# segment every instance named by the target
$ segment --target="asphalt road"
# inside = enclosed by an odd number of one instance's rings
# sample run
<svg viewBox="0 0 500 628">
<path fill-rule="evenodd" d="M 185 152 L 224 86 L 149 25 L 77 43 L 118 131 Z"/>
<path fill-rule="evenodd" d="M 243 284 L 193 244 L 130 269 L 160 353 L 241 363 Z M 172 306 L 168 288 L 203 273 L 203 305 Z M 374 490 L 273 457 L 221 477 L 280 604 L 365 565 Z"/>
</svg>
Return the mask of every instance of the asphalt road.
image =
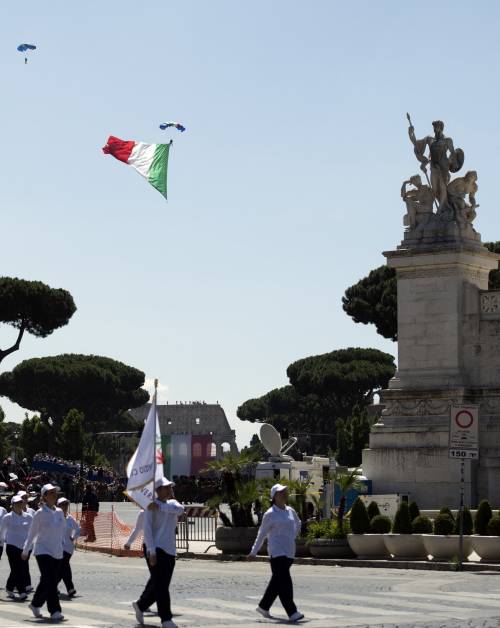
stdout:
<svg viewBox="0 0 500 628">
<path fill-rule="evenodd" d="M 500 573 L 461 573 L 298 565 L 293 567 L 296 604 L 306 617 L 301 623 L 311 628 L 356 627 L 487 627 L 500 626 Z M 269 566 L 265 563 L 203 561 L 192 559 L 180 559 L 177 563 L 171 587 L 174 621 L 180 626 L 232 626 L 240 628 L 286 623 L 286 616 L 278 601 L 272 609 L 275 620 L 266 620 L 255 614 L 255 609 L 269 577 Z M 116 558 L 95 553 L 78 551 L 73 560 L 74 580 L 79 594 L 72 600 L 62 599 L 63 612 L 67 618 L 62 624 L 67 628 L 117 628 L 137 626 L 130 604 L 137 598 L 146 579 L 146 568 L 141 558 Z M 4 556 L 0 562 L 0 622 L 2 628 L 28 628 L 35 625 L 46 625 L 48 621 L 34 620 L 26 604 L 8 600 L 4 589 L 8 566 Z M 161 622 L 155 614 L 146 615 L 146 626 L 159 626 Z M 33 581 L 38 581 L 38 571 L 35 563 L 31 561 Z"/>
</svg>

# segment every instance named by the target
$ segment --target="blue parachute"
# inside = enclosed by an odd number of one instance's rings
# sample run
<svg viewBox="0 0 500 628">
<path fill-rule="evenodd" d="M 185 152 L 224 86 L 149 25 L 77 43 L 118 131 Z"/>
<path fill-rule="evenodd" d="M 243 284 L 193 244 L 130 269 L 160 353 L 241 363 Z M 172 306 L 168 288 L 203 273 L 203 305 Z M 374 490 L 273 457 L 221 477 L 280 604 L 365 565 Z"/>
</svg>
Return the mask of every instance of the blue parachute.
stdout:
<svg viewBox="0 0 500 628">
<path fill-rule="evenodd" d="M 184 132 L 186 129 L 183 125 L 177 122 L 165 122 L 159 125 L 159 129 L 165 130 L 172 127 L 175 128 L 181 132 Z"/>
<path fill-rule="evenodd" d="M 17 51 L 25 53 L 25 65 L 28 61 L 28 55 L 27 57 L 28 52 L 36 49 L 36 45 L 26 43 L 22 43 L 17 46 Z"/>
</svg>

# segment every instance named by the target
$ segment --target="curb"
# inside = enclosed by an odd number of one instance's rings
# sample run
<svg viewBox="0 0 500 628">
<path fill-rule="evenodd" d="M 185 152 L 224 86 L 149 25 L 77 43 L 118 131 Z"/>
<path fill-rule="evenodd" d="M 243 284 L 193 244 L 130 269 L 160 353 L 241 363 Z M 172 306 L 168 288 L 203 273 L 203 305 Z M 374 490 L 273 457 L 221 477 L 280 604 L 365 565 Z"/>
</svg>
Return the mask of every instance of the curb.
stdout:
<svg viewBox="0 0 500 628">
<path fill-rule="evenodd" d="M 368 568 L 443 571 L 458 571 L 456 565 L 449 562 L 433 561 L 372 560 L 309 558 L 298 557 L 294 559 L 294 564 L 303 565 Z M 210 554 L 190 552 L 177 553 L 177 558 L 183 560 L 209 560 L 223 562 L 241 562 L 246 560 L 245 555 L 227 554 Z M 142 551 L 134 550 L 127 550 L 115 548 L 94 547 L 77 544 L 80 550 L 102 553 L 117 557 L 142 557 Z M 463 562 L 462 571 L 473 572 L 500 572 L 500 563 L 489 563 Z M 262 556 L 256 556 L 251 562 L 268 562 L 268 557 Z"/>
<path fill-rule="evenodd" d="M 388 560 L 331 559 L 317 558 L 294 558 L 294 564 L 305 565 L 313 565 L 341 567 L 376 568 L 425 570 L 436 571 L 458 571 L 455 565 L 449 562 L 435 561 L 414 561 Z M 245 556 L 241 555 L 225 554 L 208 554 L 190 553 L 177 554 L 179 559 L 187 559 L 210 560 L 225 562 L 236 562 L 245 560 Z M 495 572 L 500 572 L 500 564 L 463 562 L 462 571 L 475 572 L 482 572 L 486 571 Z M 269 562 L 267 557 L 256 556 L 252 562 Z"/>
</svg>

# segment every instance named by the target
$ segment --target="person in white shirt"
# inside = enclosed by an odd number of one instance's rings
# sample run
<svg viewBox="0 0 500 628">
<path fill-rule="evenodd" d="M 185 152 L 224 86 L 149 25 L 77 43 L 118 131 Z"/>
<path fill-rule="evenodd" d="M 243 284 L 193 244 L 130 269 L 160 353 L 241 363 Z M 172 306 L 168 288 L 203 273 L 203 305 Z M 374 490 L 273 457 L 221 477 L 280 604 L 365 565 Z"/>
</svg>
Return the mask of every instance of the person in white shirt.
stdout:
<svg viewBox="0 0 500 628">
<path fill-rule="evenodd" d="M 28 505 L 28 493 L 24 490 L 18 490 L 17 496 L 21 497 L 23 501 L 23 511 L 33 516 L 36 511 Z M 29 561 L 24 561 L 23 563 L 25 571 L 26 585 L 26 593 L 33 591 L 33 588 L 31 580 L 31 576 L 29 568 Z"/>
<path fill-rule="evenodd" d="M 130 550 L 132 545 L 139 535 L 144 533 L 144 517 L 145 511 L 141 509 L 137 517 L 134 529 L 132 531 L 128 539 L 124 545 L 124 549 Z M 140 597 L 140 598 L 149 599 L 155 598 L 154 597 L 152 578 L 150 576 Z M 144 556 L 149 568 L 146 547 L 143 541 L 142 547 Z"/>
<path fill-rule="evenodd" d="M 5 508 L 1 506 L 0 507 L 0 525 L 5 514 L 7 514 L 7 512 Z M 1 559 L 3 552 L 3 546 L 4 542 L 2 537 L 0 535 L 0 559 Z"/>
<path fill-rule="evenodd" d="M 256 540 L 247 558 L 251 559 L 256 556 L 266 538 L 268 542 L 268 551 L 270 559 L 272 574 L 271 579 L 256 611 L 266 618 L 271 618 L 270 608 L 278 596 L 291 622 L 297 622 L 305 616 L 298 611 L 293 599 L 293 585 L 290 573 L 290 569 L 294 561 L 296 545 L 295 540 L 301 528 L 301 522 L 295 510 L 287 505 L 288 493 L 287 485 L 275 484 L 271 489 L 270 493 L 272 505 L 266 512 L 263 517 Z"/>
<path fill-rule="evenodd" d="M 27 586 L 25 565 L 22 559 L 22 551 L 32 523 L 32 516 L 23 511 L 23 499 L 19 496 L 13 496 L 11 500 L 12 511 L 3 516 L 0 525 L 0 540 L 5 541 L 6 551 L 10 567 L 10 573 L 6 585 L 6 592 L 9 598 L 15 598 L 14 589 L 18 591 L 20 600 L 27 599 L 26 584 Z"/>
<path fill-rule="evenodd" d="M 145 510 L 141 509 L 137 517 L 134 529 L 132 531 L 128 539 L 124 545 L 125 550 L 130 550 L 132 545 L 139 535 L 143 533 L 144 523 L 144 511 Z"/>
<path fill-rule="evenodd" d="M 173 498 L 173 489 L 174 483 L 163 477 L 155 482 L 155 487 L 158 499 L 150 505 L 144 515 L 144 539 L 148 564 L 151 576 L 152 584 L 151 588 L 146 587 L 138 601 L 132 604 L 139 624 L 144 625 L 143 613 L 156 601 L 159 615 L 162 622 L 162 628 L 176 628 L 176 624 L 172 621 L 169 588 L 175 565 L 176 548 L 175 533 L 178 520 L 184 513 L 184 508 L 178 501 Z"/>
<path fill-rule="evenodd" d="M 51 484 L 47 484 L 42 487 L 41 492 L 43 503 L 33 517 L 32 524 L 23 549 L 22 559 L 27 560 L 29 556 L 29 552 L 32 548 L 40 570 L 41 578 L 29 607 L 35 617 L 42 618 L 41 609 L 46 602 L 51 621 L 59 621 L 63 619 L 57 591 L 57 587 L 63 554 L 63 540 L 66 529 L 66 522 L 63 511 L 56 506 L 57 496 L 57 487 Z"/>
<path fill-rule="evenodd" d="M 69 507 L 70 503 L 67 498 L 62 497 L 57 500 L 57 506 L 63 510 L 66 522 L 66 528 L 63 540 L 63 556 L 58 585 L 61 579 L 66 587 L 68 596 L 73 598 L 76 593 L 72 578 L 72 571 L 70 561 L 75 550 L 75 545 L 81 531 L 79 525 L 76 521 L 69 513 Z"/>
</svg>

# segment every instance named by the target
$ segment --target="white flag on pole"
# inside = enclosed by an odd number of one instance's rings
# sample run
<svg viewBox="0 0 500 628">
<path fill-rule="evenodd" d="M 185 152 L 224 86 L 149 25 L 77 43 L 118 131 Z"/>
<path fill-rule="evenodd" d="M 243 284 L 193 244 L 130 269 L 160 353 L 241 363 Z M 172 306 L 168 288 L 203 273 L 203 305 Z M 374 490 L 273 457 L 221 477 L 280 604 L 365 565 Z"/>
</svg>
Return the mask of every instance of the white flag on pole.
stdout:
<svg viewBox="0 0 500 628">
<path fill-rule="evenodd" d="M 145 488 L 148 484 L 152 484 L 153 480 L 163 476 L 163 458 L 161 446 L 161 436 L 160 432 L 156 406 L 156 397 L 154 397 L 149 412 L 141 437 L 139 444 L 127 467 L 127 492 L 139 490 Z"/>
</svg>

